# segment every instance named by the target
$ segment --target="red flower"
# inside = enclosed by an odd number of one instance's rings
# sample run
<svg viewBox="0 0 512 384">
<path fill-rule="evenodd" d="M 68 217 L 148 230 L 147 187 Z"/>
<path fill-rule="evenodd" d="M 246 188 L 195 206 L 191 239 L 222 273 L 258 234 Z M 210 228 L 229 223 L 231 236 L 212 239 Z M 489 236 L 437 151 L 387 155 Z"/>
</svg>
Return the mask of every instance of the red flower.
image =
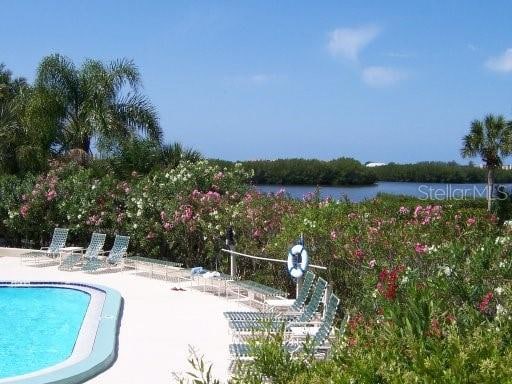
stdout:
<svg viewBox="0 0 512 384">
<path fill-rule="evenodd" d="M 488 309 L 490 301 L 493 299 L 493 292 L 491 291 L 485 295 L 479 304 L 479 310 L 483 313 L 485 313 Z"/>
<path fill-rule="evenodd" d="M 379 275 L 379 281 L 377 285 L 377 288 L 384 297 L 389 300 L 393 300 L 396 298 L 398 286 L 398 281 L 400 274 L 404 268 L 403 266 L 399 266 L 389 270 L 385 268 L 381 271 Z"/>
<path fill-rule="evenodd" d="M 358 260 L 362 260 L 364 257 L 364 251 L 361 249 L 359 248 L 355 250 L 354 255 Z"/>
</svg>

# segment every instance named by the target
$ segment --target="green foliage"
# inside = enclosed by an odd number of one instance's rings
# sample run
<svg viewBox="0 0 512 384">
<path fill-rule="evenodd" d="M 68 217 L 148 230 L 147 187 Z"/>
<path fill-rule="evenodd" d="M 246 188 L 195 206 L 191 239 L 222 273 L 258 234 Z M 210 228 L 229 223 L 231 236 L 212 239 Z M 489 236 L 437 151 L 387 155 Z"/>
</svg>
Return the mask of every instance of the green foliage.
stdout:
<svg viewBox="0 0 512 384">
<path fill-rule="evenodd" d="M 490 114 L 485 117 L 483 121 L 475 120 L 471 123 L 470 133 L 463 137 L 463 145 L 461 149 L 461 153 L 463 157 L 473 157 L 480 156 L 488 169 L 494 169 L 499 168 L 502 164 L 502 159 L 512 153 L 512 125 L 501 115 L 497 116 Z"/>
<path fill-rule="evenodd" d="M 203 160 L 192 163 L 183 161 L 174 168 L 157 168 L 146 174 L 132 173 L 121 179 L 114 173 L 70 163 L 54 163 L 49 171 L 38 176 L 0 176 L 0 235 L 14 245 L 27 238 L 39 243 L 47 242 L 55 225 L 71 228 L 70 241 L 85 245 L 93 231 L 131 235 L 130 253 L 181 261 L 187 266 L 201 265 L 227 272 L 228 258 L 219 255 L 227 225 L 235 228 L 238 251 L 284 259 L 290 246 L 303 233 L 312 263 L 326 266 L 328 271 L 315 271 L 329 282 L 342 300 L 343 310 L 353 314 L 346 333 L 337 337 L 329 357 L 321 361 L 310 359 L 308 353 L 292 355 L 282 348 L 283 338 L 279 335 L 265 335 L 253 343 L 256 359 L 237 372 L 234 382 L 255 383 L 270 380 L 275 383 L 350 383 L 440 382 L 467 383 L 505 382 L 512 373 L 510 361 L 512 294 L 512 230 L 508 221 L 501 224 L 495 215 L 487 212 L 483 200 L 426 201 L 408 197 L 382 196 L 357 204 L 346 201 L 321 200 L 317 194 L 300 201 L 291 199 L 284 192 L 268 195 L 249 190 L 246 183 L 251 176 L 240 164 L 227 169 Z M 239 265 L 241 276 L 293 291 L 293 282 L 282 265 L 241 259 Z M 205 374 L 192 377 L 197 382 L 212 382 L 210 367 L 196 359 L 194 367 Z"/>
<path fill-rule="evenodd" d="M 413 164 L 400 164 L 392 163 L 382 166 L 373 168 L 378 180 L 383 181 L 413 182 L 436 183 L 483 183 L 486 179 L 486 170 L 475 166 L 466 166 L 460 165 L 454 162 L 421 162 Z M 500 170 L 496 172 L 497 181 L 502 182 L 507 182 L 512 181 L 512 172 L 507 170 Z"/>
<path fill-rule="evenodd" d="M 190 357 L 188 361 L 193 371 L 187 372 L 186 377 L 175 375 L 176 381 L 181 384 L 220 384 L 220 381 L 214 378 L 213 377 L 211 372 L 212 368 L 212 365 L 207 365 L 204 360 L 204 356 L 199 356 L 195 350 L 190 346 Z"/>
<path fill-rule="evenodd" d="M 328 161 L 300 159 L 287 159 L 269 160 L 247 161 L 243 163 L 245 168 L 254 170 L 253 183 L 258 184 L 305 185 L 363 185 L 375 183 L 376 178 L 372 170 L 365 167 L 355 160 L 348 158 L 341 158 L 334 160 Z"/>
<path fill-rule="evenodd" d="M 508 382 L 512 372 L 510 340 L 512 303 L 511 266 L 509 255 L 512 249 L 512 239 L 509 224 L 501 228 L 493 215 L 486 213 L 484 201 L 448 201 L 440 205 L 411 198 L 382 196 L 374 200 L 358 204 L 340 203 L 312 199 L 283 221 L 281 231 L 272 243 L 276 250 L 285 247 L 295 230 L 305 232 L 313 262 L 329 266 L 326 276 L 343 299 L 344 307 L 353 315 L 346 332 L 336 337 L 327 360 L 313 360 L 300 369 L 304 358 L 294 359 L 290 366 L 295 368 L 283 373 L 265 357 L 283 353 L 281 343 L 261 337 L 255 341 L 261 346 L 254 351 L 255 361 L 245 364 L 245 371 L 240 371 L 234 382 L 251 382 L 253 377 L 270 378 L 270 382 L 305 383 L 485 383 Z"/>
<path fill-rule="evenodd" d="M 80 68 L 76 68 L 73 62 L 61 55 L 55 54 L 43 58 L 37 70 L 33 95 L 30 101 L 34 107 L 33 119 L 35 124 L 50 124 L 45 128 L 56 132 L 56 143 L 61 151 L 78 148 L 90 154 L 94 138 L 99 141 L 99 147 L 102 148 L 102 140 L 110 144 L 136 135 L 139 131 L 160 142 L 162 134 L 154 107 L 138 91 L 141 81 L 140 74 L 133 62 L 126 60 L 118 60 L 105 64 L 97 60 L 86 60 Z"/>
</svg>

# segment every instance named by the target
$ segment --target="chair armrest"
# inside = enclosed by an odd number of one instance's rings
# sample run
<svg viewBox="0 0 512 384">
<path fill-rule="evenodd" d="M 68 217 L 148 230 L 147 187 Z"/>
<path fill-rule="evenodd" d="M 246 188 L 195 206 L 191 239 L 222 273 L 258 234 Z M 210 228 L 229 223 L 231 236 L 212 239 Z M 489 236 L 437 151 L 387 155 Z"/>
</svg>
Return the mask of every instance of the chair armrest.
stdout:
<svg viewBox="0 0 512 384">
<path fill-rule="evenodd" d="M 289 329 L 292 327 L 311 327 L 318 326 L 322 324 L 322 321 L 318 321 L 300 322 L 296 322 L 294 321 L 287 324 L 286 328 Z"/>
</svg>

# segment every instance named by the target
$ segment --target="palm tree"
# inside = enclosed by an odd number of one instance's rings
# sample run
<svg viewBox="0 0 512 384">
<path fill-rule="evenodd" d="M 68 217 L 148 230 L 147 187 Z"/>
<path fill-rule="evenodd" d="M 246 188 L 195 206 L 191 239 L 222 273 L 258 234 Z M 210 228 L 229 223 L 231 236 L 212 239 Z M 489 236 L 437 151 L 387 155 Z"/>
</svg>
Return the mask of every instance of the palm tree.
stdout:
<svg viewBox="0 0 512 384">
<path fill-rule="evenodd" d="M 80 149 L 91 155 L 93 142 L 105 140 L 113 142 L 136 136 L 140 133 L 160 143 L 162 135 L 156 111 L 147 99 L 138 92 L 141 82 L 140 73 L 132 61 L 123 59 L 104 64 L 97 60 L 86 60 L 80 68 L 76 68 L 72 61 L 58 53 L 43 58 L 37 70 L 34 93 L 32 99 L 32 117 L 40 127 L 49 125 L 56 128 L 56 141 L 54 145 L 59 152 L 65 152 L 74 149 Z"/>
<path fill-rule="evenodd" d="M 180 142 L 174 142 L 169 144 L 163 145 L 159 150 L 159 155 L 161 164 L 165 166 L 174 168 L 178 166 L 181 161 L 186 161 L 194 163 L 202 159 L 202 156 L 200 152 L 191 148 L 184 147 Z"/>
<path fill-rule="evenodd" d="M 31 130 L 25 124 L 25 114 L 27 101 L 31 92 L 31 89 L 24 78 L 13 78 L 12 73 L 6 68 L 4 64 L 0 64 L 0 171 L 14 174 L 26 171 L 38 171 L 45 167 L 47 157 L 49 153 L 50 144 L 45 145 L 45 143 L 37 133 Z"/>
<path fill-rule="evenodd" d="M 488 210 L 491 210 L 492 191 L 494 182 L 494 171 L 502 166 L 503 158 L 512 154 L 512 125 L 501 115 L 497 116 L 490 114 L 485 117 L 483 121 L 475 120 L 471 123 L 470 129 L 470 133 L 463 137 L 463 146 L 461 149 L 461 154 L 463 158 L 480 156 L 485 164 L 487 171 L 487 190 Z"/>
</svg>

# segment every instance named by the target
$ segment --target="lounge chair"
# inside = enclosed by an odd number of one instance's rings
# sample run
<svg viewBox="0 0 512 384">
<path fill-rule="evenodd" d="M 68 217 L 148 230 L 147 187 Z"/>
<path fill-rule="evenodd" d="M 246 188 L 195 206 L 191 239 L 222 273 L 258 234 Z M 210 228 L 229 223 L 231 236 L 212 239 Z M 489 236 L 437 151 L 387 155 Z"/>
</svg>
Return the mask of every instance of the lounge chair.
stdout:
<svg viewBox="0 0 512 384">
<path fill-rule="evenodd" d="M 28 258 L 32 258 L 34 262 L 39 258 L 47 257 L 51 259 L 55 259 L 60 255 L 60 251 L 65 245 L 68 235 L 69 229 L 65 228 L 60 228 L 56 227 L 54 231 L 50 245 L 47 247 L 43 247 L 39 250 L 35 250 L 25 253 L 21 255 L 21 262 Z"/>
<path fill-rule="evenodd" d="M 286 315 L 276 316 L 276 314 L 266 314 L 255 312 L 254 315 L 261 315 L 261 317 L 250 320 L 234 321 L 229 321 L 229 326 L 235 335 L 242 336 L 252 333 L 259 330 L 279 331 L 283 326 L 295 322 L 303 323 L 312 321 L 318 309 L 323 298 L 327 283 L 324 279 L 318 278 L 315 288 L 308 303 L 300 314 Z"/>
<path fill-rule="evenodd" d="M 291 299 L 274 299 L 266 300 L 265 304 L 270 307 L 271 310 L 284 310 L 287 312 L 293 311 L 296 312 L 300 311 L 304 306 L 308 296 L 313 286 L 313 283 L 315 278 L 315 274 L 309 271 L 307 271 L 304 277 L 302 284 L 295 300 Z"/>
<path fill-rule="evenodd" d="M 315 275 L 314 273 L 307 271 L 303 284 L 295 300 L 291 299 L 279 299 L 267 300 L 266 304 L 270 304 L 271 309 L 278 307 L 283 308 L 287 308 L 286 314 L 298 314 L 303 308 L 307 298 L 313 286 Z M 272 317 L 277 315 L 273 311 L 265 312 L 236 311 L 234 312 L 224 312 L 225 317 L 229 320 L 234 321 L 254 320 Z"/>
<path fill-rule="evenodd" d="M 83 255 L 81 252 L 73 252 L 61 262 L 59 269 L 64 270 L 72 270 L 74 266 L 78 263 L 83 259 L 88 260 L 95 259 L 99 256 L 97 255 L 102 252 L 103 246 L 107 235 L 103 234 L 94 232 L 91 237 L 90 243 Z"/>
<path fill-rule="evenodd" d="M 83 270 L 89 272 L 94 272 L 100 269 L 109 269 L 115 266 L 119 266 L 122 267 L 123 259 L 126 255 L 130 237 L 126 236 L 116 235 L 112 249 L 108 253 L 108 257 L 100 259 L 99 256 L 90 259 L 83 265 Z M 100 254 L 106 254 L 105 250 L 97 253 Z"/>
<path fill-rule="evenodd" d="M 293 355 L 303 350 L 309 338 L 311 342 L 309 345 L 310 349 L 315 356 L 322 354 L 326 354 L 330 347 L 326 343 L 332 330 L 337 310 L 340 300 L 336 295 L 331 294 L 328 300 L 324 316 L 321 322 L 317 323 L 308 323 L 306 327 L 300 323 L 292 323 L 284 329 L 288 335 L 293 335 L 295 329 L 298 329 L 298 334 L 307 336 L 302 338 L 293 337 L 287 340 L 282 346 Z M 229 346 L 231 358 L 238 360 L 247 360 L 253 358 L 253 347 L 249 344 L 232 344 Z M 339 331 L 343 332 L 348 318 L 348 314 L 346 314 Z M 305 328 L 312 332 L 304 332 Z"/>
</svg>

